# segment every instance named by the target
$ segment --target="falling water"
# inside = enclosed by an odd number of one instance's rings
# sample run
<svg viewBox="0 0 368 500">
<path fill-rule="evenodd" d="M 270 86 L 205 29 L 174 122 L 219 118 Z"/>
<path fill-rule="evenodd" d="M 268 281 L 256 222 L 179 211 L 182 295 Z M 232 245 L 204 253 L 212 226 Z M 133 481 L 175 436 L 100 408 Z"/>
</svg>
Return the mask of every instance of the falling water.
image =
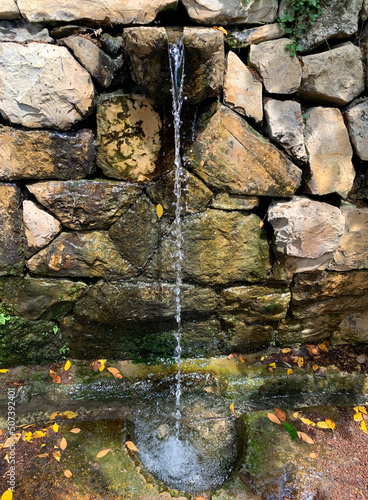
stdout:
<svg viewBox="0 0 368 500">
<path fill-rule="evenodd" d="M 184 67 L 184 46 L 182 38 L 169 46 L 169 59 L 172 88 L 173 114 L 175 149 L 175 156 L 174 160 L 175 172 L 175 184 L 174 189 L 175 197 L 175 209 L 174 232 L 176 243 L 175 261 L 176 279 L 175 293 L 176 305 L 176 315 L 177 329 L 175 335 L 177 343 L 175 351 L 175 358 L 177 366 L 176 385 L 176 429 L 178 435 L 179 433 L 181 414 L 180 404 L 181 394 L 181 336 L 182 332 L 181 311 L 181 287 L 182 283 L 181 272 L 183 256 L 182 247 L 181 212 L 182 212 L 181 199 L 181 195 L 182 187 L 181 182 L 182 170 L 180 153 L 181 143 L 180 137 L 181 119 L 180 117 L 183 101 Z"/>
</svg>

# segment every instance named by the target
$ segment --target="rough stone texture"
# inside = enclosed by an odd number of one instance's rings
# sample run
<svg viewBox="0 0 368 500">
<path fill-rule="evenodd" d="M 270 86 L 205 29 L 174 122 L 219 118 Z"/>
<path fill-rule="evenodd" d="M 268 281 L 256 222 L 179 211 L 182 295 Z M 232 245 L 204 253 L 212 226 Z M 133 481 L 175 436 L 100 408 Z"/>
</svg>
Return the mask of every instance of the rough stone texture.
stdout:
<svg viewBox="0 0 368 500">
<path fill-rule="evenodd" d="M 199 282 L 213 285 L 239 281 L 246 281 L 253 282 L 265 279 L 270 268 L 268 244 L 264 233 L 260 226 L 260 219 L 255 215 L 245 215 L 238 212 L 228 212 L 209 209 L 202 213 L 188 216 L 183 219 L 182 226 L 183 241 L 182 246 L 183 255 L 182 272 L 183 279 L 194 280 Z M 174 235 L 172 234 L 162 240 L 161 247 L 155 255 L 148 272 L 155 278 L 161 277 L 165 279 L 175 280 L 176 272 L 173 266 L 176 247 Z"/>
<path fill-rule="evenodd" d="M 307 191 L 313 194 L 322 195 L 335 192 L 339 194 L 343 197 L 346 197 L 353 186 L 355 175 L 355 171 L 351 160 L 353 152 L 350 144 L 349 137 L 341 112 L 336 108 L 332 108 L 316 107 L 309 110 L 306 114 L 305 139 L 309 158 L 309 164 L 310 170 L 306 185 Z"/>
<path fill-rule="evenodd" d="M 275 330 L 272 325 L 258 324 L 249 324 L 248 321 L 241 319 L 233 315 L 226 315 L 222 317 L 222 323 L 227 331 L 227 353 L 240 352 L 244 353 L 256 349 L 268 346 L 275 339 Z"/>
<path fill-rule="evenodd" d="M 83 130 L 73 133 L 66 133 L 46 131 L 30 131 L 0 126 L 0 179 L 7 181 L 25 179 L 69 179 L 85 177 L 91 174 L 94 169 L 94 159 L 95 155 L 94 136 L 90 130 Z"/>
<path fill-rule="evenodd" d="M 68 228 L 80 230 L 85 229 L 106 229 L 119 218 L 134 202 L 141 193 L 141 189 L 136 185 L 106 180 L 79 180 L 77 181 L 52 181 L 33 184 L 26 187 L 35 196 L 38 202 L 44 206 L 59 219 L 62 224 Z"/>
<path fill-rule="evenodd" d="M 180 202 L 183 214 L 196 212 L 205 210 L 213 195 L 213 194 L 205 185 L 202 181 L 186 170 L 182 169 L 180 176 L 182 188 Z M 175 215 L 176 197 L 174 190 L 175 184 L 175 171 L 172 170 L 151 185 L 146 191 L 155 204 L 161 204 L 164 209 L 164 213 L 171 216 Z"/>
<path fill-rule="evenodd" d="M 0 272 L 0 276 L 7 275 L 23 275 L 22 236 L 22 225 L 21 198 L 21 191 L 16 185 L 8 184 L 0 184 Z"/>
<path fill-rule="evenodd" d="M 235 194 L 274 196 L 292 196 L 299 185 L 302 171 L 265 139 L 254 131 L 240 116 L 226 107 L 220 105 L 216 112 L 210 116 L 206 114 L 199 119 L 194 143 L 187 148 L 186 154 L 195 172 L 209 187 Z"/>
<path fill-rule="evenodd" d="M 118 59 L 114 60 L 103 51 L 94 43 L 86 38 L 78 36 L 71 36 L 63 40 L 63 41 L 71 50 L 80 63 L 86 68 L 91 75 L 102 87 L 106 88 L 110 86 L 114 78 L 115 73 L 122 67 L 122 61 Z"/>
<path fill-rule="evenodd" d="M 275 233 L 275 244 L 277 252 L 285 254 L 289 257 L 303 258 L 302 262 L 298 262 L 296 273 L 306 269 L 315 269 L 331 260 L 333 253 L 339 245 L 344 229 L 344 218 L 339 209 L 326 203 L 311 200 L 305 197 L 296 196 L 290 201 L 273 202 L 268 212 L 268 220 L 271 224 Z"/>
<path fill-rule="evenodd" d="M 156 207 L 150 201 L 146 195 L 142 195 L 109 230 L 109 236 L 114 242 L 121 255 L 136 266 L 142 268 L 157 247 L 160 241 L 168 228 L 168 224 L 164 218 L 159 219 L 156 212 Z"/>
<path fill-rule="evenodd" d="M 356 312 L 366 311 L 368 304 L 368 271 L 358 271 L 342 274 L 334 272 L 325 272 L 320 273 L 312 273 L 298 274 L 295 278 L 292 287 L 292 313 L 294 318 L 315 318 L 326 315 L 338 315 Z"/>
<path fill-rule="evenodd" d="M 259 205 L 259 198 L 255 197 L 249 197 L 238 195 L 231 195 L 227 193 L 220 193 L 212 200 L 211 207 L 213 208 L 225 210 L 251 210 Z"/>
<path fill-rule="evenodd" d="M 156 321 L 160 319 L 175 319 L 176 307 L 175 284 L 146 281 L 135 281 L 127 283 L 115 281 L 109 283 L 102 281 L 94 285 L 86 295 L 76 304 L 75 311 L 76 317 L 115 325 L 119 325 L 123 321 Z M 207 314 L 215 310 L 219 299 L 212 289 L 198 287 L 191 285 L 183 285 L 182 292 L 182 315 Z"/>
<path fill-rule="evenodd" d="M 158 110 L 153 100 L 141 95 L 122 95 L 111 94 L 102 96 L 97 111 L 98 151 L 97 162 L 107 176 L 134 182 L 143 182 L 156 176 L 160 173 L 160 168 L 157 164 L 161 147 L 161 139 L 160 135 L 162 124 Z"/>
<path fill-rule="evenodd" d="M 15 19 L 19 18 L 20 15 L 19 10 L 15 1 L 16 0 L 2 0 L 0 7 L 0 19 L 12 20 Z"/>
<path fill-rule="evenodd" d="M 302 58 L 303 67 L 301 84 L 299 93 L 303 98 L 320 102 L 330 103 L 339 106 L 343 106 L 347 104 L 360 94 L 364 89 L 364 81 L 362 57 L 360 48 L 349 42 L 328 51 L 303 57 Z"/>
<path fill-rule="evenodd" d="M 94 102 L 94 88 L 89 73 L 79 65 L 67 49 L 62 47 L 39 43 L 31 43 L 24 45 L 10 42 L 0 43 L 0 111 L 3 117 L 10 121 L 30 128 L 45 127 L 60 129 L 66 129 L 86 117 L 92 110 Z"/>
<path fill-rule="evenodd" d="M 171 101 L 171 81 L 168 58 L 168 36 L 174 40 L 178 37 L 177 31 L 168 31 L 164 28 L 145 27 L 129 28 L 124 30 L 124 47 L 129 60 L 133 80 L 147 89 L 151 97 L 159 101 Z M 207 97 L 215 97 L 222 92 L 224 69 L 224 53 L 223 32 L 214 29 L 189 27 L 183 29 L 185 52 L 185 60 L 184 73 L 188 76 L 184 82 L 184 95 L 189 103 L 199 103 Z"/>
<path fill-rule="evenodd" d="M 117 276 L 129 278 L 136 274 L 136 272 L 132 265 L 122 258 L 106 232 L 98 232 L 92 231 L 87 233 L 74 232 L 70 233 L 61 233 L 49 246 L 42 250 L 27 261 L 27 267 L 33 273 L 38 275 L 49 276 L 90 277 L 108 277 Z"/>
<path fill-rule="evenodd" d="M 33 41 L 36 42 L 40 41 L 50 43 L 54 41 L 49 35 L 48 29 L 39 24 L 31 24 L 23 20 L 18 22 L 12 22 L 6 21 L 0 22 L 0 42 L 12 42 L 25 43 Z"/>
<path fill-rule="evenodd" d="M 58 220 L 48 213 L 40 209 L 36 204 L 26 199 L 23 203 L 23 219 L 25 235 L 26 245 L 25 253 L 27 258 L 46 246 L 56 237 L 61 230 L 62 226 Z"/>
<path fill-rule="evenodd" d="M 249 2 L 244 2 L 241 0 L 221 0 L 217 1 L 209 0 L 181 0 L 186 8 L 191 19 L 199 23 L 207 25 L 222 24 L 239 24 L 268 23 L 274 21 L 277 15 L 278 5 L 277 0 L 249 0 Z"/>
<path fill-rule="evenodd" d="M 251 45 L 260 43 L 262 42 L 280 38 L 285 35 L 285 28 L 282 28 L 280 23 L 276 23 L 274 24 L 270 24 L 254 28 L 246 29 L 242 31 L 233 31 L 227 35 L 225 39 L 225 43 L 232 49 L 237 49 L 246 48 Z"/>
<path fill-rule="evenodd" d="M 345 229 L 339 245 L 334 255 L 333 261 L 328 268 L 337 271 L 347 271 L 353 269 L 361 269 L 368 268 L 368 208 L 360 208 L 350 205 L 346 205 L 341 208 L 342 213 L 345 218 Z"/>
<path fill-rule="evenodd" d="M 255 67 L 263 78 L 263 82 L 266 89 L 269 93 L 284 94 L 290 94 L 296 92 L 299 88 L 302 75 L 302 68 L 298 58 L 290 56 L 290 52 L 285 47 L 292 42 L 289 39 L 281 38 L 283 39 L 273 40 L 261 43 L 257 45 L 251 45 L 249 55 L 249 64 Z"/>
<path fill-rule="evenodd" d="M 338 326 L 341 321 L 341 316 L 326 316 L 318 315 L 318 321 L 316 321 L 316 317 L 296 319 L 290 319 L 288 318 L 280 322 L 277 328 L 277 340 L 281 345 L 290 346 L 302 343 L 316 343 L 330 337 L 338 328 Z"/>
<path fill-rule="evenodd" d="M 116 56 L 122 51 L 123 47 L 123 37 L 119 35 L 120 36 L 113 36 L 108 33 L 104 33 L 100 36 L 99 40 L 101 44 L 103 49 L 113 56 Z"/>
<path fill-rule="evenodd" d="M 209 28 L 203 28 L 185 27 L 183 31 L 184 36 L 185 56 L 185 63 L 184 72 L 188 79 L 184 82 L 184 97 L 191 103 L 198 103 L 209 97 L 217 97 L 222 93 L 225 65 L 224 37 L 221 31 Z"/>
<path fill-rule="evenodd" d="M 329 39 L 334 38 L 340 39 L 349 37 L 358 31 L 359 14 L 364 0 L 331 0 L 323 9 L 321 14 L 312 25 L 305 30 L 299 38 L 298 42 L 301 46 L 303 51 L 309 50 Z"/>
<path fill-rule="evenodd" d="M 0 293 L 2 304 L 6 311 L 13 316 L 20 316 L 35 320 L 60 320 L 71 310 L 74 304 L 81 296 L 88 287 L 85 283 L 65 280 L 37 279 L 27 277 L 23 278 L 0 278 Z"/>
<path fill-rule="evenodd" d="M 368 16 L 368 0 L 363 0 L 363 3 L 362 8 L 360 13 L 360 17 L 363 22 L 365 22 L 367 20 Z"/>
<path fill-rule="evenodd" d="M 245 116 L 252 118 L 258 123 L 262 122 L 263 116 L 262 93 L 262 84 L 252 73 L 236 54 L 230 51 L 227 56 L 226 63 L 226 68 L 224 84 L 224 103 L 232 109 Z"/>
<path fill-rule="evenodd" d="M 355 153 L 364 161 L 368 161 L 368 99 L 366 99 L 361 102 L 355 103 L 344 112 L 344 116 L 347 122 L 350 137 Z"/>
<path fill-rule="evenodd" d="M 332 344 L 368 343 L 368 313 L 362 312 L 363 313 L 347 314 L 344 318 L 339 325 L 338 330 L 334 332 L 330 340 Z"/>
<path fill-rule="evenodd" d="M 153 21 L 158 13 L 163 10 L 169 8 L 175 8 L 177 5 L 177 0 L 141 0 L 138 4 L 136 0 L 125 0 L 122 4 L 121 0 L 110 0 L 106 2 L 91 0 L 80 0 L 76 2 L 64 0 L 62 5 L 54 0 L 16 0 L 22 16 L 26 17 L 31 22 L 47 22 L 58 21 L 62 22 L 87 21 L 97 24 L 147 24 Z"/>
<path fill-rule="evenodd" d="M 294 157 L 301 161 L 307 161 L 307 156 L 304 141 L 304 127 L 301 112 L 301 105 L 295 101 L 282 101 L 266 98 L 264 108 L 268 132 L 271 138 L 277 142 Z"/>
</svg>

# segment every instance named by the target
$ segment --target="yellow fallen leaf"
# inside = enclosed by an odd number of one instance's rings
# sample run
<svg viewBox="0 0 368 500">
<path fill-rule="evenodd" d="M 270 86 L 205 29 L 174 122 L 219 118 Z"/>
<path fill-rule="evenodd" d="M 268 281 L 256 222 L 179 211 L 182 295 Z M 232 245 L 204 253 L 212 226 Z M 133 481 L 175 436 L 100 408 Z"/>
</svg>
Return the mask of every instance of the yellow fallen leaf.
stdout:
<svg viewBox="0 0 368 500">
<path fill-rule="evenodd" d="M 226 35 L 229 33 L 221 26 L 219 27 L 216 26 L 213 26 L 213 29 L 215 29 L 222 32 Z"/>
<path fill-rule="evenodd" d="M 53 413 L 49 418 L 49 420 L 51 420 L 55 419 L 55 417 L 60 413 L 57 411 Z"/>
<path fill-rule="evenodd" d="M 302 367 L 304 364 L 304 359 L 305 358 L 301 357 L 297 360 L 297 363 L 298 367 Z"/>
<path fill-rule="evenodd" d="M 67 442 L 65 438 L 63 436 L 62 438 L 59 445 L 61 450 L 65 450 L 67 447 Z"/>
<path fill-rule="evenodd" d="M 105 365 L 103 364 L 101 364 L 99 368 L 100 373 L 101 372 L 105 369 Z"/>
<path fill-rule="evenodd" d="M 56 423 L 54 423 L 52 427 L 52 428 L 54 432 L 58 432 L 59 428 L 58 424 Z"/>
<path fill-rule="evenodd" d="M 276 415 L 279 419 L 281 421 L 286 422 L 286 413 L 282 410 L 278 408 L 274 408 L 274 411 Z"/>
<path fill-rule="evenodd" d="M 70 419 L 74 418 L 78 416 L 78 414 L 72 411 L 66 411 L 60 414 L 61 417 L 65 417 L 69 419 Z"/>
<path fill-rule="evenodd" d="M 161 204 L 157 204 L 156 208 L 156 212 L 159 219 L 162 217 L 164 211 L 162 206 Z"/>
<path fill-rule="evenodd" d="M 97 360 L 100 364 L 105 364 L 107 360 L 108 359 L 101 359 Z"/>
<path fill-rule="evenodd" d="M 125 441 L 125 445 L 128 446 L 126 447 L 132 451 L 138 452 L 138 450 L 132 441 L 128 441 L 126 443 Z"/>
<path fill-rule="evenodd" d="M 239 360 L 243 363 L 245 363 L 245 361 L 244 357 L 240 354 L 239 355 Z"/>
<path fill-rule="evenodd" d="M 317 422 L 317 426 L 320 428 L 325 429 L 331 428 L 325 423 L 327 422 Z"/>
<path fill-rule="evenodd" d="M 321 343 L 319 344 L 318 345 L 319 349 L 325 352 L 329 352 L 328 347 L 325 343 Z"/>
<path fill-rule="evenodd" d="M 96 458 L 101 458 L 105 456 L 105 455 L 111 451 L 111 449 L 109 448 L 101 450 L 97 453 Z"/>
<path fill-rule="evenodd" d="M 270 362 L 269 367 L 274 368 L 276 368 L 276 363 L 274 362 L 272 363 L 271 364 Z"/>
<path fill-rule="evenodd" d="M 74 428 L 72 429 L 68 432 L 74 433 L 76 434 L 80 432 L 82 430 L 79 428 Z"/>
<path fill-rule="evenodd" d="M 368 432 L 366 424 L 364 420 L 361 423 L 361 430 L 366 434 L 368 434 Z"/>
<path fill-rule="evenodd" d="M 10 460 L 8 455 L 6 452 L 6 456 L 5 454 L 4 458 L 9 464 L 9 460 Z"/>
<path fill-rule="evenodd" d="M 196 500 L 206 500 L 202 497 L 196 497 Z"/>
<path fill-rule="evenodd" d="M 35 424 L 27 424 L 29 425 L 20 426 L 23 427 L 24 430 L 31 427 L 35 427 L 37 425 Z"/>
<path fill-rule="evenodd" d="M 35 455 L 40 458 L 45 458 L 50 454 L 46 453 L 44 453 L 42 454 Z"/>
<path fill-rule="evenodd" d="M 6 373 L 10 370 L 7 369 L 0 369 L 0 373 Z"/>
<path fill-rule="evenodd" d="M 315 363 L 312 367 L 313 371 L 317 371 L 319 368 L 320 367 L 316 364 Z"/>
<path fill-rule="evenodd" d="M 13 498 L 13 494 L 12 490 L 9 490 L 9 489 L 5 491 L 2 495 L 0 500 L 12 500 Z"/>
<path fill-rule="evenodd" d="M 363 406 L 356 406 L 355 408 L 354 406 L 354 411 L 356 412 L 360 412 L 366 414 L 367 414 L 367 411 L 365 407 Z"/>
<path fill-rule="evenodd" d="M 262 362 L 264 360 L 267 359 L 268 356 L 262 356 L 261 359 Z"/>
<path fill-rule="evenodd" d="M 259 226 L 261 229 L 264 225 L 264 222 L 261 220 L 259 224 Z"/>
<path fill-rule="evenodd" d="M 64 472 L 64 476 L 68 478 L 71 478 L 73 475 L 71 471 L 69 470 L 65 470 Z"/>
<path fill-rule="evenodd" d="M 325 421 L 326 425 L 332 430 L 336 429 L 335 428 L 335 422 L 328 418 L 326 418 Z"/>
<path fill-rule="evenodd" d="M 229 408 L 233 413 L 235 416 L 234 402 L 230 404 Z"/>
<path fill-rule="evenodd" d="M 68 371 L 70 369 L 71 365 L 70 361 L 68 360 L 67 360 L 64 366 L 64 371 Z"/>
<path fill-rule="evenodd" d="M 267 415 L 268 419 L 274 423 L 279 424 L 280 426 L 281 422 L 277 416 L 272 413 L 267 413 Z"/>
<path fill-rule="evenodd" d="M 294 370 L 290 368 L 287 370 L 287 375 L 291 375 L 292 374 Z"/>
<path fill-rule="evenodd" d="M 307 434 L 303 432 L 297 432 L 298 436 L 302 441 L 307 443 L 310 444 L 315 444 L 312 438 Z"/>
<path fill-rule="evenodd" d="M 354 414 L 354 421 L 358 421 L 359 422 L 363 421 L 363 416 L 361 412 L 358 412 Z"/>
<path fill-rule="evenodd" d="M 60 451 L 54 451 L 52 454 L 57 461 L 60 461 L 61 455 Z"/>
<path fill-rule="evenodd" d="M 33 438 L 38 439 L 45 436 L 45 433 L 41 431 L 35 431 L 32 436 Z"/>
<path fill-rule="evenodd" d="M 0 436 L 4 435 L 3 434 L 3 432 L 0 428 Z"/>
<path fill-rule="evenodd" d="M 293 415 L 294 418 L 298 419 L 299 417 L 299 412 L 294 412 Z"/>
<path fill-rule="evenodd" d="M 310 453 L 309 456 L 310 458 L 314 459 L 318 458 L 318 454 L 316 453 Z"/>
<path fill-rule="evenodd" d="M 287 353 L 291 352 L 291 348 L 284 348 L 283 350 L 282 348 L 282 353 L 286 354 Z"/>
<path fill-rule="evenodd" d="M 108 367 L 107 370 L 114 375 L 118 374 L 120 373 L 118 369 L 113 367 Z"/>
<path fill-rule="evenodd" d="M 308 419 L 301 417 L 298 418 L 305 424 L 309 426 L 310 425 L 315 426 L 316 424 L 312 421 Z"/>
<path fill-rule="evenodd" d="M 32 432 L 30 431 L 28 432 L 26 432 L 24 436 L 24 439 L 29 442 L 33 441 L 32 440 Z"/>
</svg>

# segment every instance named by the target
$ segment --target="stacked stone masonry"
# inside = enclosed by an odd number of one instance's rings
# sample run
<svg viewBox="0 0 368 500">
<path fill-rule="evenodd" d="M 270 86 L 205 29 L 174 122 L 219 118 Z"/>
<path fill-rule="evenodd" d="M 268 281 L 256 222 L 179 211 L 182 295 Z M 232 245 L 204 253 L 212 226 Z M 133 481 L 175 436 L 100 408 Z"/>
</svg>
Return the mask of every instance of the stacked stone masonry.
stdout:
<svg viewBox="0 0 368 500">
<path fill-rule="evenodd" d="M 0 10 L 0 366 L 54 361 L 67 352 L 74 357 L 142 358 L 173 355 L 175 323 L 174 153 L 168 44 L 182 35 L 186 52 L 182 141 L 182 226 L 184 259 L 182 267 L 183 355 L 208 356 L 253 350 L 275 342 L 283 346 L 326 339 L 335 344 L 368 343 L 368 93 L 366 76 L 368 33 L 366 2 L 331 0 L 315 23 L 305 29 L 298 41 L 300 52 L 292 57 L 287 29 L 278 21 L 288 7 L 288 0 L 179 0 L 126 1 L 4 0 Z M 183 26 L 165 28 L 180 16 Z M 163 206 L 163 217 L 158 217 L 156 207 Z"/>
</svg>

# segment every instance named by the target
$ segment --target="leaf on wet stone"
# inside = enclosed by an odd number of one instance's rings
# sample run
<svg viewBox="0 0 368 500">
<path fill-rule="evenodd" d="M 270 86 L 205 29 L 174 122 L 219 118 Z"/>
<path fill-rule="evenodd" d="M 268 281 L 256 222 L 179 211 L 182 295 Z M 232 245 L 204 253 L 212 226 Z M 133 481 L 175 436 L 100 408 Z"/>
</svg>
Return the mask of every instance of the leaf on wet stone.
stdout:
<svg viewBox="0 0 368 500">
<path fill-rule="evenodd" d="M 115 374 L 120 373 L 118 369 L 113 367 L 108 367 L 107 369 L 110 373 Z"/>
<path fill-rule="evenodd" d="M 101 458 L 108 454 L 111 450 L 112 451 L 110 448 L 106 448 L 102 450 L 97 453 L 96 458 Z"/>
<path fill-rule="evenodd" d="M 55 419 L 55 418 L 59 413 L 59 411 L 57 411 L 53 413 L 52 414 L 49 418 L 49 420 L 51 420 Z"/>
<path fill-rule="evenodd" d="M 232 358 L 237 357 L 237 354 L 232 353 L 228 355 L 227 358 L 227 359 L 231 360 Z"/>
<path fill-rule="evenodd" d="M 65 438 L 63 436 L 62 438 L 59 445 L 61 450 L 64 451 L 67 447 L 67 442 Z"/>
<path fill-rule="evenodd" d="M 267 413 L 267 415 L 268 419 L 274 423 L 279 424 L 280 426 L 281 422 L 280 420 L 275 414 L 271 413 Z"/>
<path fill-rule="evenodd" d="M 324 343 L 319 343 L 321 344 L 318 344 L 319 349 L 325 352 L 329 352 L 328 346 Z"/>
<path fill-rule="evenodd" d="M 282 410 L 278 408 L 274 408 L 274 411 L 276 415 L 279 419 L 280 421 L 285 422 L 286 422 L 286 413 Z"/>
<path fill-rule="evenodd" d="M 65 417 L 69 419 L 71 419 L 76 417 L 79 415 L 75 412 L 71 411 L 66 411 L 62 413 L 61 412 L 60 417 Z"/>
<path fill-rule="evenodd" d="M 309 444 L 315 444 L 312 438 L 307 434 L 303 432 L 297 432 L 298 437 L 304 442 L 308 443 Z"/>
<path fill-rule="evenodd" d="M 243 363 L 245 363 L 245 361 L 244 357 L 240 354 L 239 355 L 239 360 Z"/>
<path fill-rule="evenodd" d="M 326 422 L 320 421 L 319 423 L 318 421 L 316 425 L 320 428 L 324 429 L 328 429 L 330 428 L 328 424 Z"/>
<path fill-rule="evenodd" d="M 314 422 L 306 418 L 300 417 L 298 417 L 303 423 L 309 426 L 311 425 L 313 426 L 317 425 Z"/>
<path fill-rule="evenodd" d="M 319 368 L 320 367 L 316 364 L 315 363 L 312 367 L 313 371 L 316 372 Z"/>
<path fill-rule="evenodd" d="M 229 408 L 235 416 L 234 402 L 230 404 Z"/>
<path fill-rule="evenodd" d="M 293 441 L 294 440 L 298 437 L 297 431 L 289 424 L 285 422 L 284 425 L 284 426 L 286 430 L 289 434 Z"/>
<path fill-rule="evenodd" d="M 61 455 L 60 451 L 54 451 L 52 454 L 56 460 L 60 462 Z"/>
<path fill-rule="evenodd" d="M 64 476 L 68 478 L 71 478 L 73 475 L 73 473 L 69 470 L 68 469 L 64 471 Z"/>
<path fill-rule="evenodd" d="M 68 371 L 70 369 L 71 365 L 70 361 L 68 360 L 67 360 L 64 366 L 64 371 Z"/>
<path fill-rule="evenodd" d="M 132 441 L 128 441 L 126 443 L 125 441 L 125 445 L 128 446 L 126 447 L 132 451 L 138 452 L 138 450 Z"/>
<path fill-rule="evenodd" d="M 304 358 L 302 357 L 300 357 L 297 362 L 298 366 L 299 367 L 303 367 L 304 363 Z"/>
<path fill-rule="evenodd" d="M 164 211 L 163 208 L 161 204 L 157 204 L 156 209 L 156 213 L 158 218 L 160 219 L 162 216 Z"/>
<path fill-rule="evenodd" d="M 77 433 L 81 432 L 81 429 L 79 428 L 74 428 L 69 431 L 70 432 L 75 434 L 79 434 Z"/>
<path fill-rule="evenodd" d="M 286 354 L 287 353 L 291 352 L 291 348 L 284 348 L 283 350 L 282 348 L 282 353 Z"/>
<path fill-rule="evenodd" d="M 287 370 L 287 375 L 291 375 L 294 371 L 294 370 L 290 368 L 290 369 Z"/>
</svg>

